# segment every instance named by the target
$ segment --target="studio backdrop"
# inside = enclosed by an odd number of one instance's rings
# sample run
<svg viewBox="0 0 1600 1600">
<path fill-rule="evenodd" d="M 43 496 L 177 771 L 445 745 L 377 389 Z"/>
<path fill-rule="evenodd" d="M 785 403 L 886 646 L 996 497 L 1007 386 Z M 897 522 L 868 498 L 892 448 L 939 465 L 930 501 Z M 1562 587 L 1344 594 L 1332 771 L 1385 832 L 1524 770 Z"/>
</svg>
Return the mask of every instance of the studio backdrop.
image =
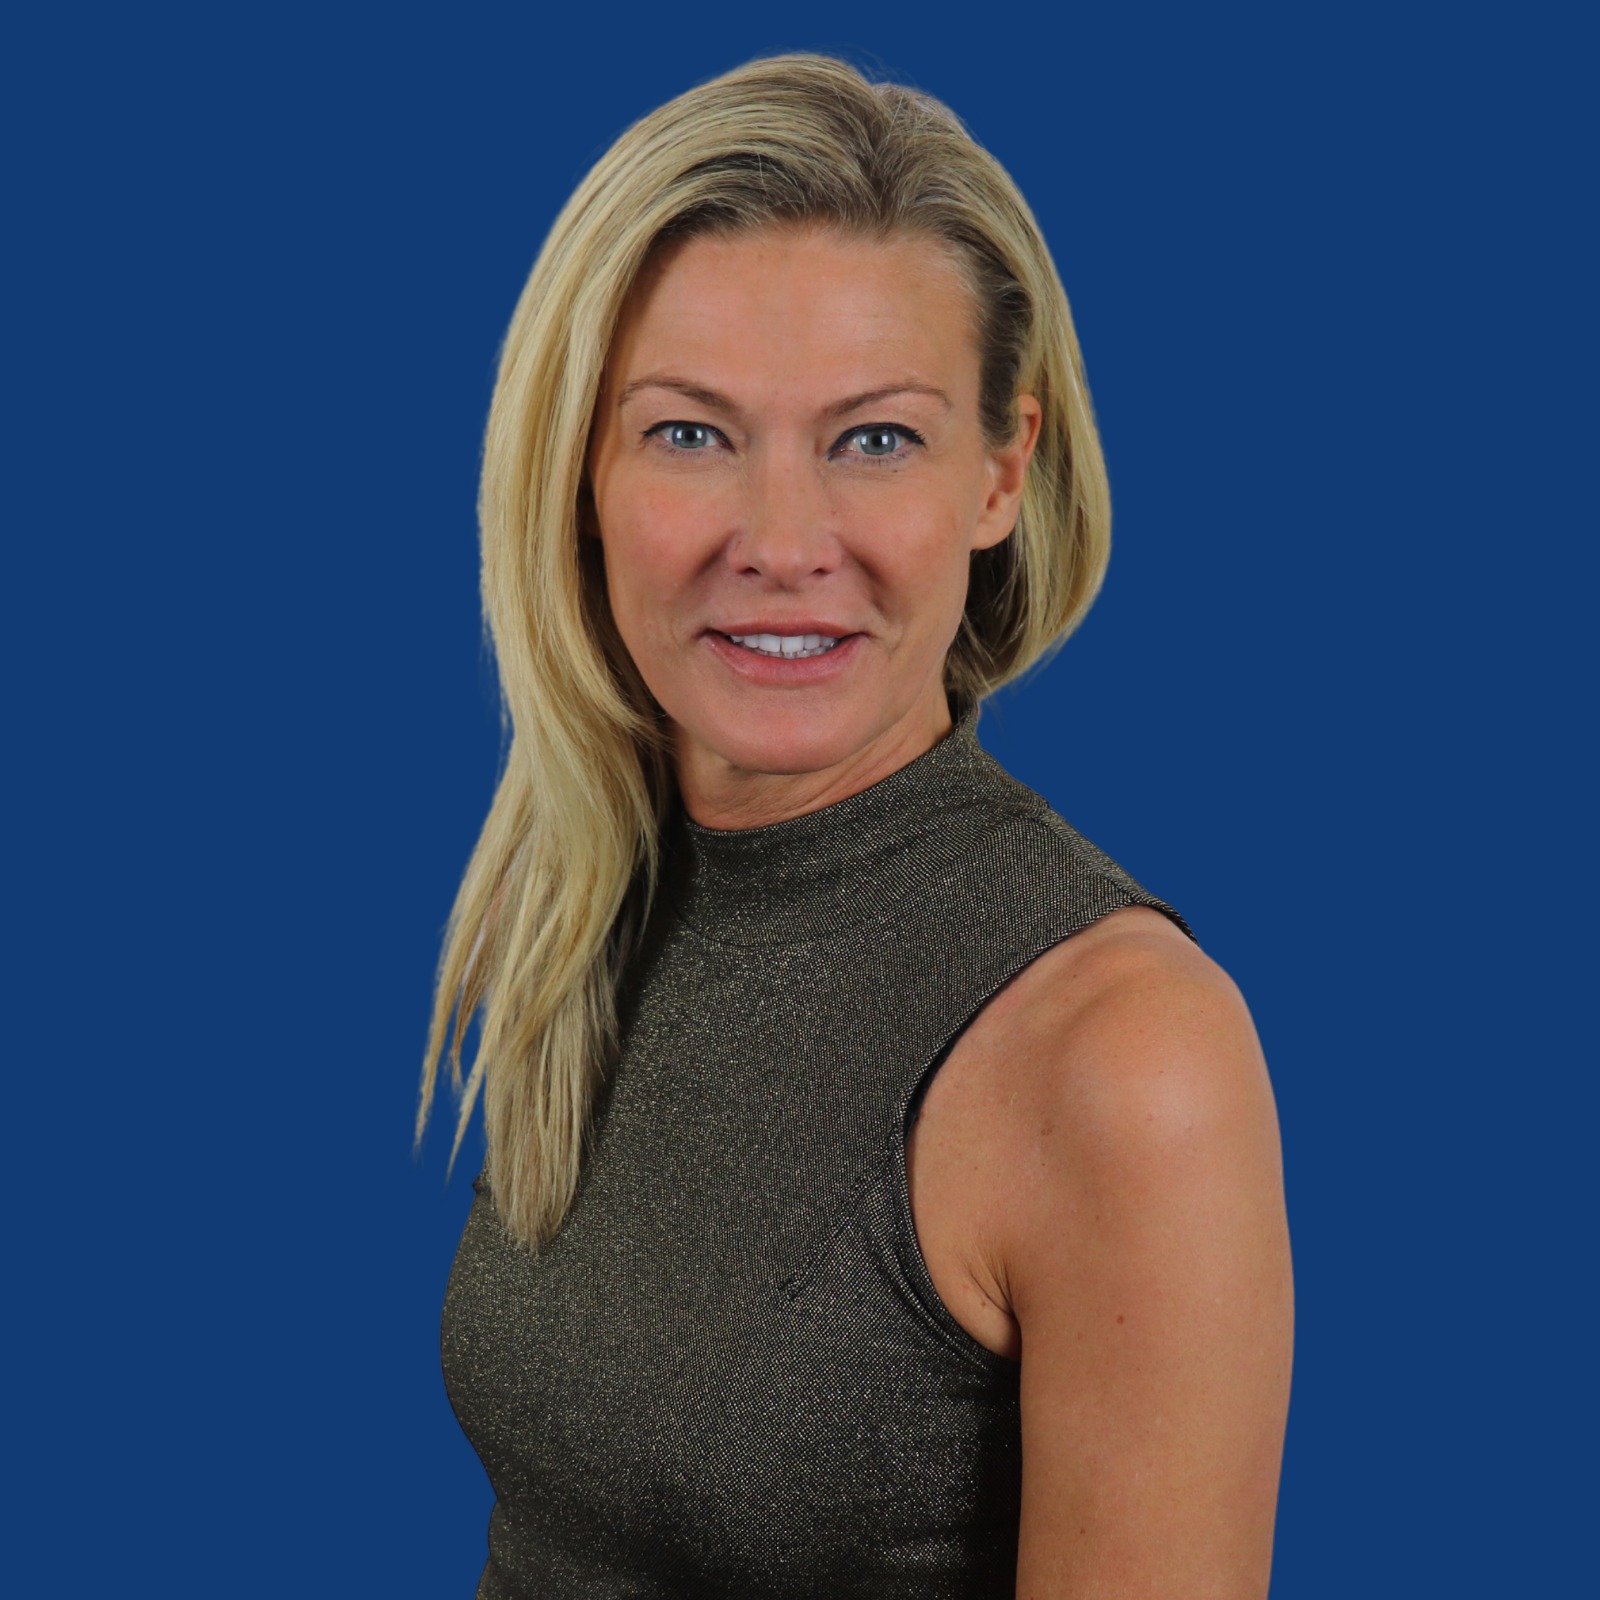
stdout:
<svg viewBox="0 0 1600 1600">
<path fill-rule="evenodd" d="M 40 9 L 7 28 L 7 651 L 11 726 L 11 1350 L 15 1529 L 2 1558 L 13 1594 L 470 1595 L 482 1562 L 490 1490 L 448 1407 L 438 1368 L 439 1305 L 483 1148 L 475 1129 L 447 1183 L 448 1106 L 414 1159 L 410 1132 L 439 937 L 504 753 L 479 611 L 473 494 L 500 337 L 544 235 L 574 184 L 624 127 L 669 97 L 761 53 L 821 50 L 944 99 L 1014 177 L 1039 218 L 1072 303 L 1111 478 L 1114 552 L 1102 596 L 1059 657 L 985 708 L 979 738 L 1007 768 L 1184 915 L 1251 1004 L 1279 1099 L 1298 1296 L 1297 1347 L 1273 1589 L 1288 1600 L 1575 1593 L 1589 1384 L 1579 1365 L 1593 1044 L 1579 1014 L 1589 972 L 1586 659 L 1594 510 L 1575 467 L 1590 451 L 1585 58 L 1558 8 L 1058 6 L 1043 12 L 332 5 Z"/>
</svg>

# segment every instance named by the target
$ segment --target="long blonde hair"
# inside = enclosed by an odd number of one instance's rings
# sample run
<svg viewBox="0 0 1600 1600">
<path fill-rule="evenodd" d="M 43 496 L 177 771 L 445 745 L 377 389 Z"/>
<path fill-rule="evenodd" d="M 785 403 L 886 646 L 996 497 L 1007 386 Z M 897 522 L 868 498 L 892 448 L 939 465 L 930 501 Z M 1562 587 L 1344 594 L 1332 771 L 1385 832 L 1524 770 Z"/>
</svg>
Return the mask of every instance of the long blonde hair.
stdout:
<svg viewBox="0 0 1600 1600">
<path fill-rule="evenodd" d="M 950 251 L 973 289 L 980 360 L 980 415 L 986 442 L 999 446 L 1014 436 L 1016 395 L 1037 396 L 1044 416 L 1014 532 L 997 546 L 973 553 L 966 613 L 946 661 L 945 686 L 956 714 L 1048 657 L 1091 606 L 1109 554 L 1109 488 L 1067 299 L 1036 221 L 1009 176 L 940 101 L 902 86 L 870 82 L 850 64 L 819 54 L 762 57 L 674 98 L 621 134 L 558 215 L 519 299 L 502 348 L 486 431 L 479 499 L 484 619 L 496 651 L 509 750 L 490 810 L 453 903 L 438 970 L 415 1130 L 421 1142 L 445 1049 L 459 1110 L 451 1167 L 482 1090 L 490 1192 L 511 1235 L 536 1251 L 554 1235 L 569 1210 L 592 1139 L 595 1104 L 618 1052 L 616 986 L 650 909 L 659 870 L 659 837 L 676 781 L 655 705 L 610 619 L 595 539 L 579 538 L 580 518 L 594 514 L 583 468 L 601 375 L 621 308 L 650 252 L 666 240 L 797 223 L 824 223 L 860 236 L 921 235 Z M 460 1049 L 472 1016 L 481 1013 L 479 1049 L 463 1086 Z"/>
</svg>

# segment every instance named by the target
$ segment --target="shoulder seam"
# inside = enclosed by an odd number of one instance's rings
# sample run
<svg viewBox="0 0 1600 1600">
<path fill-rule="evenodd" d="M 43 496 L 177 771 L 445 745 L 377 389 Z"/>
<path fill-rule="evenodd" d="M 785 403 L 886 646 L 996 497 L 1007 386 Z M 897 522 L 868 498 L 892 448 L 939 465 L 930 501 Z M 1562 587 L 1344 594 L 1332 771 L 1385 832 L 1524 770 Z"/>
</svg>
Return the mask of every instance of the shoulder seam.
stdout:
<svg viewBox="0 0 1600 1600">
<path fill-rule="evenodd" d="M 1064 847 L 1075 860 L 1081 862 L 1101 880 L 1115 886 L 1128 905 L 1139 905 L 1162 911 L 1198 946 L 1198 940 L 1188 922 L 1174 906 L 1148 889 L 1124 867 L 1047 804 L 1043 813 L 1019 813 L 1019 820 L 1033 825 Z"/>
</svg>

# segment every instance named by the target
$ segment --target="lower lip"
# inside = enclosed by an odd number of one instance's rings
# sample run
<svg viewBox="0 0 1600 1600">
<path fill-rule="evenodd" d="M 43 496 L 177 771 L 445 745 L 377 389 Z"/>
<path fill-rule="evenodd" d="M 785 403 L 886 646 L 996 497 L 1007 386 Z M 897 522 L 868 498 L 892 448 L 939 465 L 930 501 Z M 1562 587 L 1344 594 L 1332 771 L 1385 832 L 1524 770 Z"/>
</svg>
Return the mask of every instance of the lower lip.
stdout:
<svg viewBox="0 0 1600 1600">
<path fill-rule="evenodd" d="M 804 658 L 786 658 L 765 655 L 748 649 L 717 632 L 703 634 L 715 654 L 744 680 L 759 686 L 800 687 L 827 683 L 848 669 L 866 637 L 860 633 L 848 636 L 822 655 Z"/>
</svg>

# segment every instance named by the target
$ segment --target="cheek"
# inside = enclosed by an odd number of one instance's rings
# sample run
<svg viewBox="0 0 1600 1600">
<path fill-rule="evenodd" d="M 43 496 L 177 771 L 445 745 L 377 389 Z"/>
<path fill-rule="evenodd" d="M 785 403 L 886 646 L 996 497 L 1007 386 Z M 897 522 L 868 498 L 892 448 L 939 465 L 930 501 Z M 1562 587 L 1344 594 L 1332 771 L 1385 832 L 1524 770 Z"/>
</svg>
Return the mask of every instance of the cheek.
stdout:
<svg viewBox="0 0 1600 1600">
<path fill-rule="evenodd" d="M 667 612 L 674 597 L 683 592 L 704 558 L 694 545 L 697 529 L 703 534 L 706 522 L 684 495 L 654 488 L 639 493 L 613 493 L 599 510 L 608 587 L 614 616 L 625 633 L 640 644 L 667 630 Z"/>
<path fill-rule="evenodd" d="M 950 616 L 958 618 L 965 599 L 969 570 L 968 529 L 953 512 L 948 500 L 934 498 L 900 520 L 900 537 L 887 546 L 889 586 L 903 599 L 908 611 L 926 619 L 930 628 L 942 628 Z"/>
</svg>

